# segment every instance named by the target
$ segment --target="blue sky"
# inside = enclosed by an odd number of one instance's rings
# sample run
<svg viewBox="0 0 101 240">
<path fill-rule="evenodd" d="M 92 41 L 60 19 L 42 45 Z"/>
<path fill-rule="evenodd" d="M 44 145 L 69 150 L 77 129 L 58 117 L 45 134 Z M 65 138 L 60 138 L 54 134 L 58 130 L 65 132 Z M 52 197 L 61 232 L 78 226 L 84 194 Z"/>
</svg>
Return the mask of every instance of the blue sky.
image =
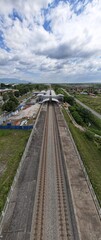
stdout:
<svg viewBox="0 0 101 240">
<path fill-rule="evenodd" d="M 0 0 L 0 78 L 13 78 L 35 82 L 47 82 L 45 83 L 54 82 L 52 83 L 59 82 L 75 82 L 101 82 L 101 0 L 33 0 Z"/>
</svg>

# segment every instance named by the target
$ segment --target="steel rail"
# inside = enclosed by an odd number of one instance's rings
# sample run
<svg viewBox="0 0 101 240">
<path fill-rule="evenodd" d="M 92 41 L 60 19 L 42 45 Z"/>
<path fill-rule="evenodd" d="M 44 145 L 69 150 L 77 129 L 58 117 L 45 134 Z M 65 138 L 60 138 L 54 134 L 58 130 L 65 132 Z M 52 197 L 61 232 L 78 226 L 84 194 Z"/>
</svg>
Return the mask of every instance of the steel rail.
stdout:
<svg viewBox="0 0 101 240">
<path fill-rule="evenodd" d="M 67 203 L 66 195 L 65 182 L 61 158 L 62 158 L 60 148 L 59 136 L 58 131 L 58 125 L 56 120 L 55 111 L 54 112 L 54 130 L 56 134 L 54 136 L 55 142 L 56 160 L 56 168 L 57 182 L 57 186 L 58 204 L 58 208 L 59 226 L 60 236 L 61 240 L 67 240 L 65 239 L 71 240 L 71 230 L 69 222 L 69 218 L 68 214 Z"/>
<path fill-rule="evenodd" d="M 54 113 L 55 118 L 54 125 L 55 125 L 54 129 L 56 130 L 56 148 L 58 152 L 58 156 L 57 163 L 59 166 L 60 175 L 61 181 L 61 186 L 63 194 L 64 214 L 64 218 L 61 219 L 65 219 L 65 223 L 67 228 L 66 227 L 67 233 L 67 237 L 69 238 L 63 238 L 64 240 L 67 239 L 79 240 L 80 239 L 78 231 L 77 224 L 75 216 L 73 204 L 72 199 L 71 192 L 69 184 L 68 176 L 66 168 L 66 163 L 64 157 L 64 155 L 62 147 L 61 138 L 60 138 L 58 118 L 57 115 L 60 114 L 60 110 L 57 104 L 55 104 L 54 109 L 55 115 Z M 64 232 L 63 229 L 62 231 Z"/>
<path fill-rule="evenodd" d="M 34 228 L 32 230 L 31 239 L 36 240 L 42 240 L 43 232 L 43 226 L 44 208 L 45 190 L 45 175 L 46 165 L 46 161 L 47 139 L 48 120 L 48 118 L 49 107 L 47 104 L 47 110 L 45 122 L 44 129 L 42 147 L 40 159 L 39 173 L 38 176 L 37 190 L 35 204 L 35 215 Z"/>
</svg>

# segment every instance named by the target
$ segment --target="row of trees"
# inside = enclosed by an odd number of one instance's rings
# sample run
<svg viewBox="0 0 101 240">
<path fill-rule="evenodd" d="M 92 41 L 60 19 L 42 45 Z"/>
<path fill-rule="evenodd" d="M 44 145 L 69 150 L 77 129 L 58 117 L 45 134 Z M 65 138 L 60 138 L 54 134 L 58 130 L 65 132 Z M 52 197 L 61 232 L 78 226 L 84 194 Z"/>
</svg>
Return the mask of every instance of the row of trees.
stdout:
<svg viewBox="0 0 101 240">
<path fill-rule="evenodd" d="M 14 88 L 15 90 L 19 90 L 15 92 L 15 96 L 18 97 L 23 95 L 33 90 L 33 84 L 18 84 L 20 85 L 15 85 Z"/>
<path fill-rule="evenodd" d="M 75 104 L 75 102 L 74 97 L 69 96 L 68 97 L 66 93 L 64 96 L 64 102 L 67 102 L 72 106 L 76 105 Z"/>
<path fill-rule="evenodd" d="M 77 104 L 76 103 L 74 98 L 72 97 L 67 96 L 67 94 L 65 94 L 64 97 L 64 101 L 69 103 L 70 104 L 69 109 L 73 117 L 77 123 L 83 126 L 89 126 L 91 125 L 97 128 L 97 129 L 101 129 L 101 124 L 97 118 L 88 110 L 84 108 Z"/>
<path fill-rule="evenodd" d="M 33 91 L 33 89 L 35 89 L 39 91 L 44 90 L 42 89 L 47 89 L 48 87 L 47 85 L 41 84 L 33 84 L 30 83 L 26 84 L 20 84 L 12 86 L 13 85 L 9 84 L 9 88 L 12 88 L 16 90 L 12 93 L 13 92 L 8 92 L 3 94 L 3 99 L 4 103 L 2 107 L 2 110 L 5 111 L 9 112 L 11 111 L 15 111 L 17 106 L 18 106 L 19 102 L 18 100 L 19 96 L 21 96 L 28 93 L 29 92 Z M 8 88 L 8 85 L 1 83 L 1 88 L 3 89 Z"/>
<path fill-rule="evenodd" d="M 101 125 L 98 119 L 88 110 L 80 106 L 75 103 L 74 105 L 69 107 L 69 109 L 73 117 L 76 121 L 77 123 L 83 126 L 85 125 L 88 126 L 93 125 L 91 126 L 98 128 L 96 129 L 101 129 Z"/>
<path fill-rule="evenodd" d="M 13 92 L 8 92 L 3 94 L 3 99 L 4 103 L 2 107 L 2 110 L 5 111 L 9 112 L 11 111 L 15 111 L 19 103 L 18 99 L 17 99 L 18 97 L 23 95 L 33 90 L 33 85 L 31 84 L 18 84 L 20 85 L 16 85 L 12 88 L 16 90 L 14 91 L 16 92 L 11 93 Z M 4 86 L 9 87 L 4 84 L 1 84 L 3 89 L 4 88 L 6 87 Z M 12 87 L 12 85 L 10 85 L 11 89 Z"/>
<path fill-rule="evenodd" d="M 0 88 L 3 89 L 8 88 L 12 88 L 12 84 L 8 84 L 0 83 Z"/>
<path fill-rule="evenodd" d="M 15 89 L 19 90 L 19 95 L 21 95 L 21 96 L 27 93 L 27 92 L 31 92 L 34 88 L 35 89 L 38 91 L 44 90 L 48 88 L 48 85 L 42 84 L 34 84 L 28 83 L 30 84 L 23 84 L 15 85 L 14 88 Z"/>
</svg>

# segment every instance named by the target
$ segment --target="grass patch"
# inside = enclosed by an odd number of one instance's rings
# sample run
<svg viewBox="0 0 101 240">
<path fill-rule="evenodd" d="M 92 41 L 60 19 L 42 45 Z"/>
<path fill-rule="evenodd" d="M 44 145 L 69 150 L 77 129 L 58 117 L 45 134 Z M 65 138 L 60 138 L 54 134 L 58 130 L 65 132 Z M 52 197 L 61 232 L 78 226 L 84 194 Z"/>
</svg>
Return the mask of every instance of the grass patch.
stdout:
<svg viewBox="0 0 101 240">
<path fill-rule="evenodd" d="M 63 113 L 66 121 L 68 125 L 73 137 L 79 152 L 83 162 L 88 174 L 93 187 L 99 202 L 101 207 L 101 149 L 99 149 L 97 145 L 92 139 L 88 139 L 87 135 L 83 132 L 82 132 L 73 125 L 70 119 L 67 114 L 66 110 L 64 109 L 63 108 Z"/>
<path fill-rule="evenodd" d="M 95 96 L 95 97 L 88 95 L 86 95 L 76 94 L 75 97 L 89 107 L 93 109 L 97 112 L 101 114 L 101 94 Z"/>
<path fill-rule="evenodd" d="M 17 169 L 20 161 L 28 139 L 30 134 L 30 130 L 26 131 L 22 130 L 0 130 L 0 171 L 1 169 L 0 174 L 0 212 L 1 212 L 3 208 L 9 191 L 13 180 Z"/>
<path fill-rule="evenodd" d="M 90 111 L 83 107 L 79 104 L 74 102 L 74 104 L 73 105 L 69 107 L 69 109 L 72 115 L 76 122 L 82 126 L 83 126 L 87 129 L 98 135 L 101 135 L 101 119 L 100 119 L 90 112 Z M 75 96 L 82 102 L 84 102 L 80 99 L 92 98 L 92 96 L 76 94 Z M 101 103 L 97 103 L 96 101 L 96 105 L 99 105 L 101 110 Z M 69 95 L 65 92 L 64 92 L 64 96 L 68 96 Z M 99 96 L 101 95 L 97 95 L 97 97 Z M 61 90 L 63 91 L 64 90 L 60 89 Z M 98 99 L 97 100 L 98 102 Z"/>
</svg>

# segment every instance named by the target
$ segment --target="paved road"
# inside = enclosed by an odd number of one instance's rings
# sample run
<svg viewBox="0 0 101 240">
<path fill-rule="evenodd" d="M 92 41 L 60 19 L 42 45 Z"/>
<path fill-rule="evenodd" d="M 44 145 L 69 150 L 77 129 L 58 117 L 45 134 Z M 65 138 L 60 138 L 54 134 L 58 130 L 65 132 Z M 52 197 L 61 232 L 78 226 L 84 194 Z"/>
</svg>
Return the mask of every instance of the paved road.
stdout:
<svg viewBox="0 0 101 240">
<path fill-rule="evenodd" d="M 86 105 L 77 99 L 75 98 L 74 97 L 75 101 L 88 110 L 93 114 L 100 119 L 101 119 L 101 114 L 97 113 L 97 112 Z M 68 94 L 68 96 L 72 96 L 64 89 L 62 89 L 64 92 Z"/>
</svg>

